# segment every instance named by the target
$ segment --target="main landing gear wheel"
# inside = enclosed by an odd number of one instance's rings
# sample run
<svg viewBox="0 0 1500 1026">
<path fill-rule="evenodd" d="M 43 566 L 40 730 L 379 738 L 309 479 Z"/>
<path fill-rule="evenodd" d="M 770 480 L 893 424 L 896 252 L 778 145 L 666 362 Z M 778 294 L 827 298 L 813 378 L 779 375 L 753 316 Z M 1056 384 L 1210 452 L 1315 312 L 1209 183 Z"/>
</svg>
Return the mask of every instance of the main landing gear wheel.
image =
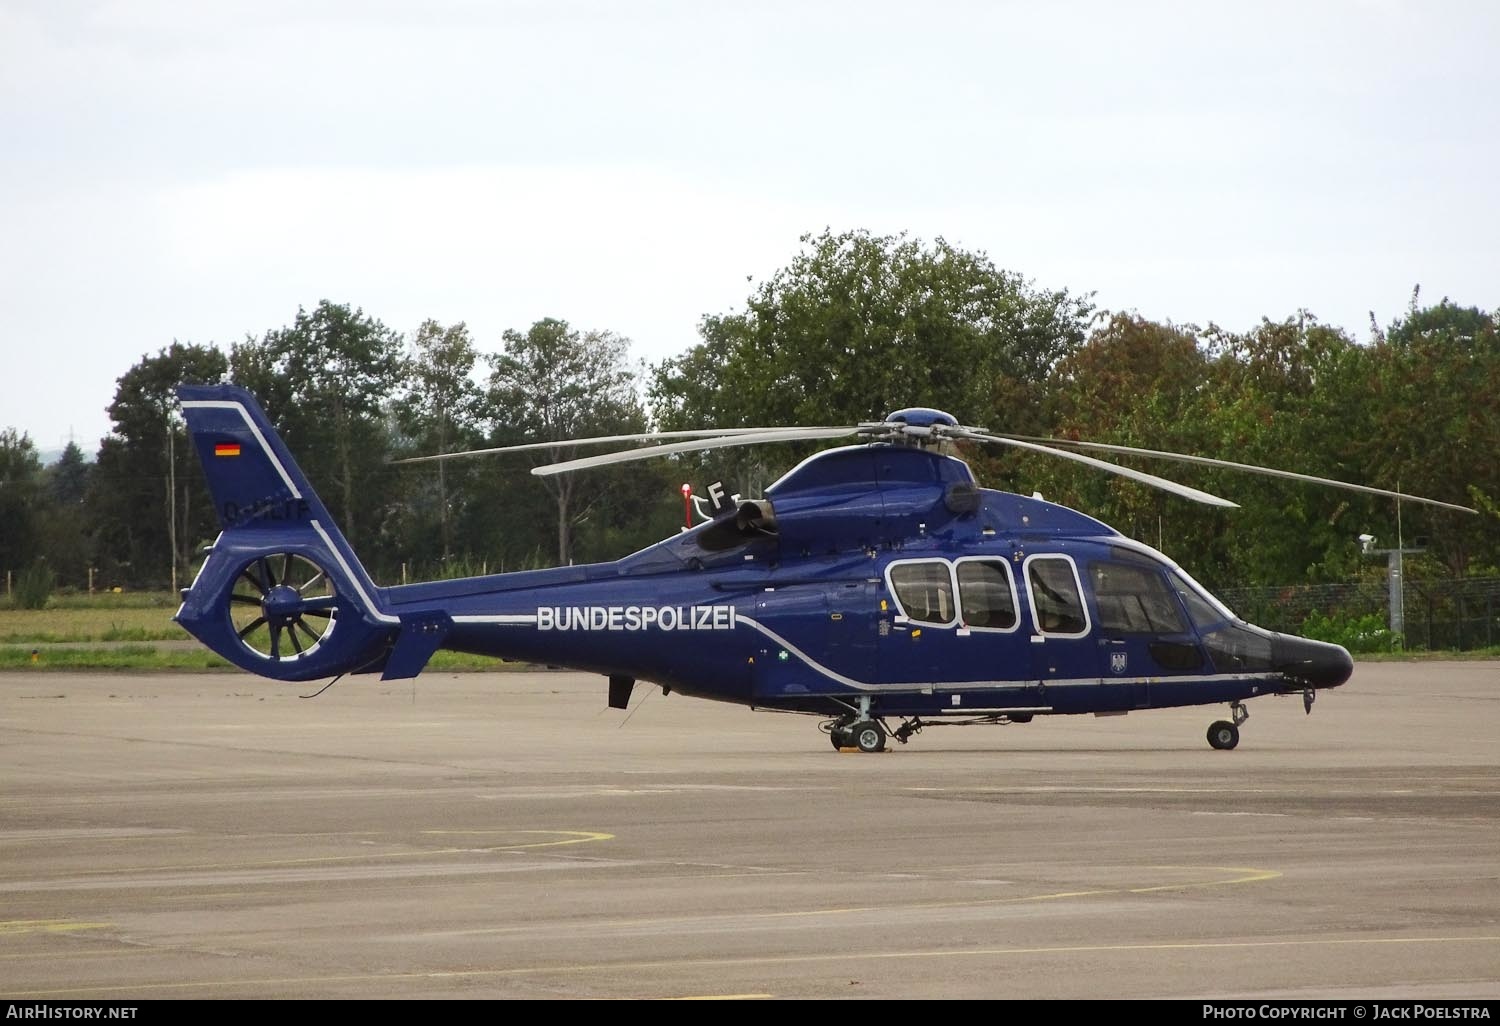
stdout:
<svg viewBox="0 0 1500 1026">
<path fill-rule="evenodd" d="M 1218 750 L 1233 750 L 1239 742 L 1239 729 L 1235 724 L 1228 721 L 1215 721 L 1208 729 L 1207 738 L 1211 747 Z"/>
<path fill-rule="evenodd" d="M 829 734 L 832 745 L 836 750 L 854 746 L 854 741 L 849 732 L 848 728 L 835 725 L 830 729 Z"/>
<path fill-rule="evenodd" d="M 281 553 L 257 558 L 243 568 L 235 583 L 229 602 L 231 620 L 241 642 L 256 655 L 275 661 L 291 661 L 309 654 L 333 630 L 337 594 L 327 573 L 310 559 L 290 553 Z"/>
<path fill-rule="evenodd" d="M 847 729 L 855 745 L 861 752 L 870 753 L 879 752 L 885 749 L 886 733 L 882 725 L 877 720 L 865 720 L 854 723 Z"/>
</svg>

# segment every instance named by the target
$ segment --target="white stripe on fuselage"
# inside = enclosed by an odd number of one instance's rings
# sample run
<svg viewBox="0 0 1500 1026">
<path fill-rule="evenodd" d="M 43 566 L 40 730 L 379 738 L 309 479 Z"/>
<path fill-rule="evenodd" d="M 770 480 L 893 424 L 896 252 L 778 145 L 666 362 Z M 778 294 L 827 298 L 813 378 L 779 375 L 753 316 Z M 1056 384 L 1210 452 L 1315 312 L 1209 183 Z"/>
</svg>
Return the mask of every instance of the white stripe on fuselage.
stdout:
<svg viewBox="0 0 1500 1026">
<path fill-rule="evenodd" d="M 359 576 L 346 560 L 318 520 L 314 519 L 309 522 L 325 544 L 332 555 L 353 585 L 364 605 L 369 616 L 380 622 L 390 624 L 400 624 L 400 617 L 380 611 L 361 583 Z"/>
<path fill-rule="evenodd" d="M 1031 688 L 1041 685 L 1047 687 L 1097 687 L 1104 683 L 1115 684 L 1214 683 L 1265 679 L 1263 674 L 1219 674 L 1160 677 L 1105 677 L 1101 675 L 1088 678 L 917 682 L 880 684 L 859 680 L 826 666 L 791 642 L 751 617 L 736 612 L 732 623 L 748 625 L 825 678 L 849 688 L 862 691 L 917 692 L 944 692 Z M 512 614 L 508 615 L 457 615 L 452 617 L 455 623 L 513 626 L 534 626 L 539 618 L 534 614 Z"/>
<path fill-rule="evenodd" d="M 1263 675 L 1249 674 L 1217 674 L 1186 677 L 1107 677 L 1100 676 L 1085 678 L 946 682 L 942 681 L 877 684 L 857 680 L 823 665 L 793 644 L 752 618 L 740 614 L 736 622 L 747 624 L 805 663 L 810 668 L 829 679 L 855 689 L 866 691 L 939 691 L 946 692 L 1004 688 L 1055 687 L 1099 686 L 1106 681 L 1112 684 L 1200 683 L 1258 680 Z"/>
</svg>

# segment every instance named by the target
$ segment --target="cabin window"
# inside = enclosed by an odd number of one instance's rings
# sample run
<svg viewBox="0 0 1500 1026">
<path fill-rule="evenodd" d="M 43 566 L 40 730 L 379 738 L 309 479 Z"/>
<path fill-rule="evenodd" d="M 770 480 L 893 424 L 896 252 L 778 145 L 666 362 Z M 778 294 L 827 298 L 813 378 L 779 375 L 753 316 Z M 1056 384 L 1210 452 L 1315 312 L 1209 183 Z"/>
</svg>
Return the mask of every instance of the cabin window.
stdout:
<svg viewBox="0 0 1500 1026">
<path fill-rule="evenodd" d="M 1097 562 L 1090 565 L 1090 574 L 1101 626 L 1104 630 L 1122 633 L 1178 634 L 1187 630 L 1181 610 L 1160 573 L 1153 567 L 1111 562 Z"/>
<path fill-rule="evenodd" d="M 1089 625 L 1081 597 L 1081 590 L 1073 560 L 1064 556 L 1032 556 L 1026 562 L 1028 586 L 1032 605 L 1034 626 L 1042 634 L 1080 637 L 1088 633 Z"/>
<path fill-rule="evenodd" d="M 893 593 L 904 615 L 911 621 L 942 625 L 951 624 L 956 617 L 952 578 L 949 563 L 939 560 L 927 560 L 893 564 L 889 569 L 889 578 Z"/>
<path fill-rule="evenodd" d="M 965 626 L 976 629 L 1013 630 L 1017 624 L 1015 588 L 1009 566 L 1005 561 L 962 559 L 956 564 L 962 618 Z"/>
</svg>

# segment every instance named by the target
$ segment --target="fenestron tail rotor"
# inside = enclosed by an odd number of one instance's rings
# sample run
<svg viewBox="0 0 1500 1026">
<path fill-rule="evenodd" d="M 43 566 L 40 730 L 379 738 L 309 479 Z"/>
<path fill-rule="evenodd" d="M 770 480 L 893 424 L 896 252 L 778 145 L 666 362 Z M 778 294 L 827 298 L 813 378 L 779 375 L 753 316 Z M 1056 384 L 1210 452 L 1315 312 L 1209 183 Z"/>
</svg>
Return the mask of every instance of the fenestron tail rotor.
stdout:
<svg viewBox="0 0 1500 1026">
<path fill-rule="evenodd" d="M 257 557 L 241 568 L 229 597 L 229 613 L 237 636 L 244 646 L 261 657 L 278 661 L 297 660 L 309 655 L 333 629 L 336 614 L 337 592 L 327 572 L 312 560 L 294 553 L 282 552 Z"/>
</svg>

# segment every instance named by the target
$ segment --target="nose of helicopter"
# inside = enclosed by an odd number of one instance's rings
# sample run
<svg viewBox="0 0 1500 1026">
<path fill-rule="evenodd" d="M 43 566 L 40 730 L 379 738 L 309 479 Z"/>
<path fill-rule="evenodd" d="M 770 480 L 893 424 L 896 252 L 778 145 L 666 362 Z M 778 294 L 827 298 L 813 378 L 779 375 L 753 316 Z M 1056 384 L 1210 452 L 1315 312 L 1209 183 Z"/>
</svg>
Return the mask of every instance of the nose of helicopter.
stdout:
<svg viewBox="0 0 1500 1026">
<path fill-rule="evenodd" d="M 1281 633 L 1277 638 L 1273 657 L 1277 669 L 1298 678 L 1314 688 L 1338 686 L 1346 682 L 1354 672 L 1352 658 L 1346 649 L 1338 645 Z"/>
</svg>

